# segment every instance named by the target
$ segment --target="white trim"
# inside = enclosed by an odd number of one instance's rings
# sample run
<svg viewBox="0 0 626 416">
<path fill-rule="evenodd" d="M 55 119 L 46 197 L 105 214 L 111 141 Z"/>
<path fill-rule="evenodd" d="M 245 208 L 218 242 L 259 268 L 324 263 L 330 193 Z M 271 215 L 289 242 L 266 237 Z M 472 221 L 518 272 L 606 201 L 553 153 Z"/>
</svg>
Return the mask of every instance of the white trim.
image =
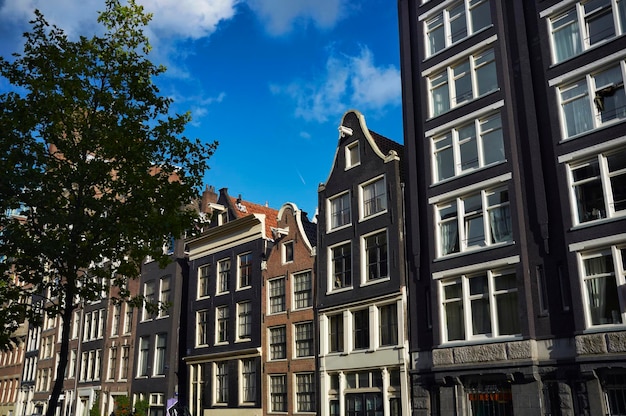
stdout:
<svg viewBox="0 0 626 416">
<path fill-rule="evenodd" d="M 626 144 L 626 135 L 621 137 L 591 146 L 587 147 L 583 149 L 562 155 L 558 157 L 558 163 L 564 163 L 584 157 L 596 155 L 603 152 L 612 150 L 622 144 Z"/>
<path fill-rule="evenodd" d="M 545 9 L 539 13 L 540 18 L 544 18 L 549 16 L 556 12 L 560 11 L 566 7 L 572 4 L 575 4 L 579 2 L 579 0 L 564 0 L 552 6 Z"/>
<path fill-rule="evenodd" d="M 436 72 L 442 69 L 446 68 L 464 58 L 471 56 L 482 49 L 496 42 L 497 38 L 497 35 L 494 35 L 486 39 L 473 45 L 469 48 L 465 49 L 462 54 L 458 54 L 451 57 L 433 66 L 422 71 L 421 76 L 423 77 L 427 77 Z M 495 55 L 495 49 L 494 52 Z"/>
<path fill-rule="evenodd" d="M 474 265 L 465 266 L 433 273 L 432 276 L 434 280 L 466 274 L 473 273 L 479 271 L 503 267 L 519 263 L 520 261 L 520 256 L 516 255 L 487 262 L 472 264 Z"/>
<path fill-rule="evenodd" d="M 613 63 L 617 63 L 626 56 L 626 48 L 605 57 L 593 61 L 593 62 L 583 66 L 578 67 L 573 70 L 551 79 L 548 82 L 548 86 L 553 87 L 562 84 L 582 76 L 588 75 L 596 70 Z"/>
<path fill-rule="evenodd" d="M 453 121 L 443 124 L 439 125 L 436 127 L 426 131 L 424 134 L 425 137 L 429 137 L 434 136 L 444 131 L 449 130 L 457 126 L 476 119 L 488 114 L 493 111 L 502 108 L 504 105 L 504 100 L 499 100 L 499 101 L 468 114 L 462 116 L 457 118 Z"/>
<path fill-rule="evenodd" d="M 444 10 L 450 5 L 456 1 L 457 0 L 447 0 L 434 7 L 430 10 L 418 16 L 418 21 L 422 21 L 427 19 L 433 15 L 443 10 Z M 423 1 L 424 4 L 428 1 Z"/>
<path fill-rule="evenodd" d="M 450 200 L 464 194 L 479 190 L 483 190 L 488 188 L 510 180 L 512 179 L 512 173 L 509 172 L 505 174 L 476 183 L 470 185 L 465 187 L 460 188 L 429 198 L 428 202 L 430 205 L 440 203 L 440 202 Z"/>
<path fill-rule="evenodd" d="M 626 233 L 622 233 L 603 237 L 595 239 L 569 244 L 569 252 L 575 252 L 590 249 L 599 248 L 612 245 L 619 244 L 626 242 Z"/>
</svg>

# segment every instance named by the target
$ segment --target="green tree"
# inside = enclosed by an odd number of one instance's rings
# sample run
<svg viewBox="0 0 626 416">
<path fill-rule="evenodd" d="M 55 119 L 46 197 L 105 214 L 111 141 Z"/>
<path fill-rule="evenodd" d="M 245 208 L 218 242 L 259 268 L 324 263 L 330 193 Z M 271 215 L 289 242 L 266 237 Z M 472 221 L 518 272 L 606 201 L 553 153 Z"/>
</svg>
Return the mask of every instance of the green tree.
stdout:
<svg viewBox="0 0 626 416">
<path fill-rule="evenodd" d="M 13 86 L 11 91 L 0 94 L 0 168 L 0 213 L 19 211 L 17 215 L 0 215 L 0 301 L 3 305 L 3 324 L 0 330 L 0 341 L 5 342 L 23 315 L 35 324 L 44 312 L 62 318 L 60 359 L 46 415 L 52 416 L 56 410 L 67 364 L 72 313 L 82 302 L 100 299 L 102 292 L 115 286 L 116 300 L 141 305 L 142 298 L 130 296 L 127 281 L 138 276 L 142 262 L 148 255 L 164 263 L 168 260 L 161 249 L 171 236 L 180 236 L 191 226 L 196 214 L 188 205 L 198 194 L 208 162 L 217 145 L 187 138 L 183 131 L 190 120 L 189 114 L 174 114 L 170 111 L 171 99 L 162 96 L 153 80 L 166 70 L 148 60 L 150 45 L 143 31 L 151 17 L 133 0 L 106 0 L 106 6 L 97 19 L 104 29 L 100 35 L 70 39 L 61 28 L 50 26 L 40 12 L 36 11 L 31 30 L 25 34 L 24 50 L 10 59 L 0 58 L 0 74 Z M 23 300 L 35 294 L 45 297 L 30 309 Z M 16 273 L 23 285 L 16 285 L 10 276 Z"/>
</svg>

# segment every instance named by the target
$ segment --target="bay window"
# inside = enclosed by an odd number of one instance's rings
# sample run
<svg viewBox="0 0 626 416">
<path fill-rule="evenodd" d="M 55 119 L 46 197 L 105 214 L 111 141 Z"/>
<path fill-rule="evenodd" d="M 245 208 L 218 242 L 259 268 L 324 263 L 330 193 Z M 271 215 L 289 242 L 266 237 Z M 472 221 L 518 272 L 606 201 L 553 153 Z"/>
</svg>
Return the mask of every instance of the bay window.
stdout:
<svg viewBox="0 0 626 416">
<path fill-rule="evenodd" d="M 558 89 L 560 99 L 563 134 L 566 139 L 618 120 L 626 119 L 626 95 L 624 89 L 624 81 L 626 77 L 626 64 L 622 61 L 613 67 L 591 74 L 562 86 Z"/>
<path fill-rule="evenodd" d="M 430 115 L 434 117 L 462 104 L 468 101 L 479 97 L 498 88 L 494 50 L 489 49 L 473 55 L 429 77 Z"/>
<path fill-rule="evenodd" d="M 553 62 L 558 63 L 581 53 L 589 48 L 620 35 L 626 33 L 626 0 L 590 0 L 576 3 L 573 7 L 560 12 L 549 19 L 551 34 Z"/>
<path fill-rule="evenodd" d="M 441 280 L 442 324 L 443 342 L 447 342 L 506 336 L 514 336 L 520 334 L 517 285 L 515 272 L 511 270 L 488 270 L 475 274 L 458 276 Z"/>
<path fill-rule="evenodd" d="M 438 222 L 438 243 L 440 256 L 512 241 L 512 230 L 508 191 L 506 187 L 489 190 L 485 190 L 458 198 L 451 201 L 437 206 Z"/>
<path fill-rule="evenodd" d="M 430 17 L 426 21 L 426 31 L 427 55 L 430 56 L 475 33 L 491 25 L 491 20 L 490 5 L 488 0 L 464 0 L 458 2 Z"/>
<path fill-rule="evenodd" d="M 432 140 L 433 158 L 435 182 L 440 181 L 505 160 L 501 115 L 496 113 L 475 120 L 467 124 L 461 125 L 436 136 Z"/>
<path fill-rule="evenodd" d="M 613 246 L 603 250 L 580 253 L 580 264 L 585 298 L 585 312 L 588 326 L 624 324 L 625 300 L 618 289 L 626 284 L 625 280 L 626 270 L 626 247 Z"/>
<path fill-rule="evenodd" d="M 575 209 L 575 222 L 579 224 L 594 220 L 619 216 L 626 214 L 626 157 L 625 148 L 618 151 L 597 155 L 590 159 L 580 162 L 573 163 L 568 166 L 572 191 L 571 195 L 572 203 Z"/>
</svg>

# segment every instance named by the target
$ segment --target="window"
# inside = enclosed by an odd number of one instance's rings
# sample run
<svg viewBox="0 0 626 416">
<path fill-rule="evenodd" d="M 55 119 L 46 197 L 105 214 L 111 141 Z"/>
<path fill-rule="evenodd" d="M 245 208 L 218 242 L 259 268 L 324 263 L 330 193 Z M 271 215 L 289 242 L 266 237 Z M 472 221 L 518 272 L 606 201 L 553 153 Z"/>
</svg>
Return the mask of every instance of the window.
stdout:
<svg viewBox="0 0 626 416">
<path fill-rule="evenodd" d="M 296 357 L 308 357 L 314 355 L 314 345 L 313 324 L 314 323 L 310 322 L 295 324 L 295 341 Z"/>
<path fill-rule="evenodd" d="M 481 96 L 498 88 L 494 50 L 491 49 L 472 55 L 466 59 L 429 77 L 430 116 L 433 117 Z"/>
<path fill-rule="evenodd" d="M 155 349 L 154 368 L 154 375 L 165 375 L 166 361 L 167 338 L 167 334 L 162 333 L 156 335 Z"/>
<path fill-rule="evenodd" d="M 626 3 L 622 0 L 590 0 L 575 4 L 572 8 L 568 9 L 549 19 L 551 30 L 552 49 L 553 61 L 557 63 L 579 54 L 593 46 L 620 35 L 626 33 Z"/>
<path fill-rule="evenodd" d="M 314 373 L 306 373 L 304 374 L 296 374 L 296 408 L 297 412 L 315 412 L 315 388 Z"/>
<path fill-rule="evenodd" d="M 249 287 L 251 283 L 252 273 L 252 253 L 241 254 L 238 258 L 239 268 L 239 275 L 238 282 L 239 288 Z"/>
<path fill-rule="evenodd" d="M 142 321 L 153 319 L 155 316 L 153 309 L 155 306 L 156 301 L 155 292 L 155 281 L 151 281 L 144 284 L 144 305 L 142 317 Z"/>
<path fill-rule="evenodd" d="M 369 309 L 363 309 L 361 310 L 355 311 L 352 313 L 353 321 L 353 346 L 355 350 L 360 349 L 367 349 L 370 347 L 369 330 Z"/>
<path fill-rule="evenodd" d="M 217 290 L 216 288 L 217 294 L 225 293 L 229 290 L 230 270 L 230 266 L 231 262 L 229 258 L 218 262 L 218 271 Z"/>
<path fill-rule="evenodd" d="M 375 234 L 364 237 L 363 241 L 364 247 L 364 260 L 366 264 L 366 281 L 371 281 L 383 278 L 388 277 L 387 237 L 387 231 L 383 231 Z"/>
<path fill-rule="evenodd" d="M 350 195 L 349 191 L 345 193 L 340 195 L 332 198 L 329 200 L 330 214 L 329 222 L 330 224 L 330 229 L 333 229 L 347 225 L 351 223 L 351 216 Z"/>
<path fill-rule="evenodd" d="M 207 265 L 199 267 L 198 272 L 198 298 L 208 297 L 209 295 L 210 266 L 211 265 Z"/>
<path fill-rule="evenodd" d="M 251 335 L 252 317 L 252 306 L 251 302 L 243 302 L 238 304 L 237 305 L 238 315 L 237 320 L 238 318 L 238 339 L 249 339 Z"/>
<path fill-rule="evenodd" d="M 68 365 L 67 376 L 67 377 L 71 379 L 76 377 L 77 355 L 77 349 L 72 349 L 70 352 L 70 357 Z M 29 372 L 26 369 L 24 379 L 25 381 L 30 380 L 30 378 L 27 373 Z M 24 368 L 28 368 L 28 364 L 24 366 L 26 367 Z M 113 379 L 114 376 L 109 377 Z"/>
<path fill-rule="evenodd" d="M 328 318 L 329 324 L 329 352 L 344 352 L 344 342 L 343 319 L 343 314 L 336 314 L 338 315 L 333 315 Z"/>
<path fill-rule="evenodd" d="M 351 262 L 351 244 L 350 242 L 330 248 L 331 260 L 331 271 L 330 275 L 332 279 L 332 289 L 339 289 L 353 286 L 352 285 Z"/>
<path fill-rule="evenodd" d="M 117 304 L 113 305 L 113 314 L 111 331 L 111 335 L 114 336 L 118 336 L 119 334 L 119 329 L 121 318 L 121 306 L 120 304 Z"/>
<path fill-rule="evenodd" d="M 470 123 L 456 127 L 451 130 L 432 138 L 433 159 L 435 182 L 441 181 L 455 176 L 505 160 L 501 115 L 497 113 L 477 119 Z"/>
<path fill-rule="evenodd" d="M 269 281 L 269 296 L 270 314 L 282 312 L 286 310 L 285 293 L 285 277 L 274 279 Z"/>
<path fill-rule="evenodd" d="M 425 25 L 426 31 L 427 55 L 430 56 L 475 33 L 491 25 L 490 5 L 488 0 L 464 0 L 453 5 L 431 17 L 427 20 Z"/>
<path fill-rule="evenodd" d="M 287 392 L 286 375 L 271 375 L 270 378 L 270 411 L 275 412 L 287 412 Z"/>
<path fill-rule="evenodd" d="M 381 346 L 398 345 L 398 327 L 397 306 L 394 302 L 393 304 L 385 305 L 378 308 L 379 314 L 379 326 L 380 338 L 379 342 Z"/>
<path fill-rule="evenodd" d="M 288 241 L 290 242 L 285 242 L 282 246 L 282 251 L 283 263 L 286 263 L 293 262 L 294 258 L 294 242 L 292 241 Z"/>
<path fill-rule="evenodd" d="M 359 142 L 354 142 L 346 146 L 346 169 L 351 168 L 360 164 L 360 159 Z"/>
<path fill-rule="evenodd" d="M 158 316 L 161 317 L 165 317 L 169 316 L 169 310 L 171 298 L 170 284 L 170 280 L 171 280 L 169 276 L 166 276 L 160 279 L 160 295 L 159 300 L 160 302 Z"/>
<path fill-rule="evenodd" d="M 122 353 L 120 371 L 120 379 L 125 381 L 128 377 L 129 361 L 130 347 L 128 346 L 123 346 L 122 349 Z"/>
<path fill-rule="evenodd" d="M 246 403 L 251 403 L 256 402 L 256 364 L 254 359 L 245 359 L 241 361 L 242 381 L 242 401 Z"/>
<path fill-rule="evenodd" d="M 619 247 L 613 246 L 603 250 L 580 254 L 581 261 L 580 265 L 586 301 L 585 310 L 588 326 L 623 324 L 624 320 L 624 313 L 626 309 L 623 304 L 624 300 L 620 300 L 618 288 L 624 287 L 626 274 L 626 247 Z"/>
<path fill-rule="evenodd" d="M 116 374 L 117 366 L 117 349 L 116 347 L 112 347 L 109 351 L 109 359 L 108 368 L 107 379 L 110 380 L 114 380 Z M 73 357 L 75 357 L 75 351 L 71 351 L 73 352 Z"/>
<path fill-rule="evenodd" d="M 228 329 L 229 311 L 227 306 L 221 306 L 216 308 L 216 343 L 224 343 L 228 342 Z"/>
<path fill-rule="evenodd" d="M 218 404 L 228 404 L 228 367 L 227 362 L 220 362 L 215 364 L 215 402 Z"/>
<path fill-rule="evenodd" d="M 580 79 L 559 87 L 563 135 L 568 138 L 619 120 L 626 118 L 626 95 L 624 89 L 624 83 L 626 68 L 626 63 L 620 62 L 619 64 L 594 74 L 590 74 Z"/>
<path fill-rule="evenodd" d="M 572 191 L 571 197 L 576 211 L 576 223 L 583 223 L 599 219 L 615 217 L 626 214 L 626 149 L 620 149 L 620 151 L 597 155 L 588 160 L 570 165 L 569 168 Z"/>
<path fill-rule="evenodd" d="M 361 187 L 362 197 L 362 214 L 363 218 L 366 218 L 386 210 L 387 206 L 386 187 L 385 178 L 383 177 L 366 184 Z"/>
<path fill-rule="evenodd" d="M 139 347 L 139 356 L 137 374 L 138 377 L 148 377 L 148 365 L 149 361 L 148 360 L 150 345 L 149 337 L 145 336 L 140 338 Z"/>
<path fill-rule="evenodd" d="M 307 308 L 312 306 L 312 282 L 311 278 L 312 276 L 310 271 L 309 271 L 293 275 L 294 304 L 294 309 L 300 309 Z"/>
<path fill-rule="evenodd" d="M 516 274 L 510 270 L 492 270 L 473 275 L 466 275 L 441 281 L 441 286 L 443 305 L 443 333 L 446 341 L 465 340 L 481 338 L 519 335 L 520 331 Z"/>
<path fill-rule="evenodd" d="M 132 330 L 133 318 L 133 309 L 131 306 L 127 305 L 126 306 L 125 318 L 124 327 L 124 334 L 130 334 Z"/>
<path fill-rule="evenodd" d="M 456 199 L 448 203 L 437 206 L 438 220 L 439 256 L 512 241 L 512 231 L 508 192 L 507 188 L 497 188 L 499 189 L 488 190 Z"/>
<path fill-rule="evenodd" d="M 278 327 L 270 328 L 270 360 L 285 359 L 286 357 L 286 326 L 280 326 Z"/>
<path fill-rule="evenodd" d="M 208 345 L 208 310 L 202 310 L 197 312 L 196 313 L 196 346 Z"/>
</svg>

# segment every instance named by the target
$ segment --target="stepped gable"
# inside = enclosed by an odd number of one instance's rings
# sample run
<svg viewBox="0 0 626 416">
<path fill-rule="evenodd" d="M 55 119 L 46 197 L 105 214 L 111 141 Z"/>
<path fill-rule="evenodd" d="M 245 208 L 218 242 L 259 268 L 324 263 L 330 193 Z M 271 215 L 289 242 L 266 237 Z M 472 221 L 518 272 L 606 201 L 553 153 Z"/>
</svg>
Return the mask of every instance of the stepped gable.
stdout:
<svg viewBox="0 0 626 416">
<path fill-rule="evenodd" d="M 263 205 L 257 204 L 237 198 L 229 196 L 230 202 L 233 208 L 233 211 L 237 219 L 245 217 L 252 214 L 265 214 L 265 237 L 272 240 L 272 233 L 271 228 L 278 228 L 277 216 L 278 218 L 278 210 Z"/>
</svg>

